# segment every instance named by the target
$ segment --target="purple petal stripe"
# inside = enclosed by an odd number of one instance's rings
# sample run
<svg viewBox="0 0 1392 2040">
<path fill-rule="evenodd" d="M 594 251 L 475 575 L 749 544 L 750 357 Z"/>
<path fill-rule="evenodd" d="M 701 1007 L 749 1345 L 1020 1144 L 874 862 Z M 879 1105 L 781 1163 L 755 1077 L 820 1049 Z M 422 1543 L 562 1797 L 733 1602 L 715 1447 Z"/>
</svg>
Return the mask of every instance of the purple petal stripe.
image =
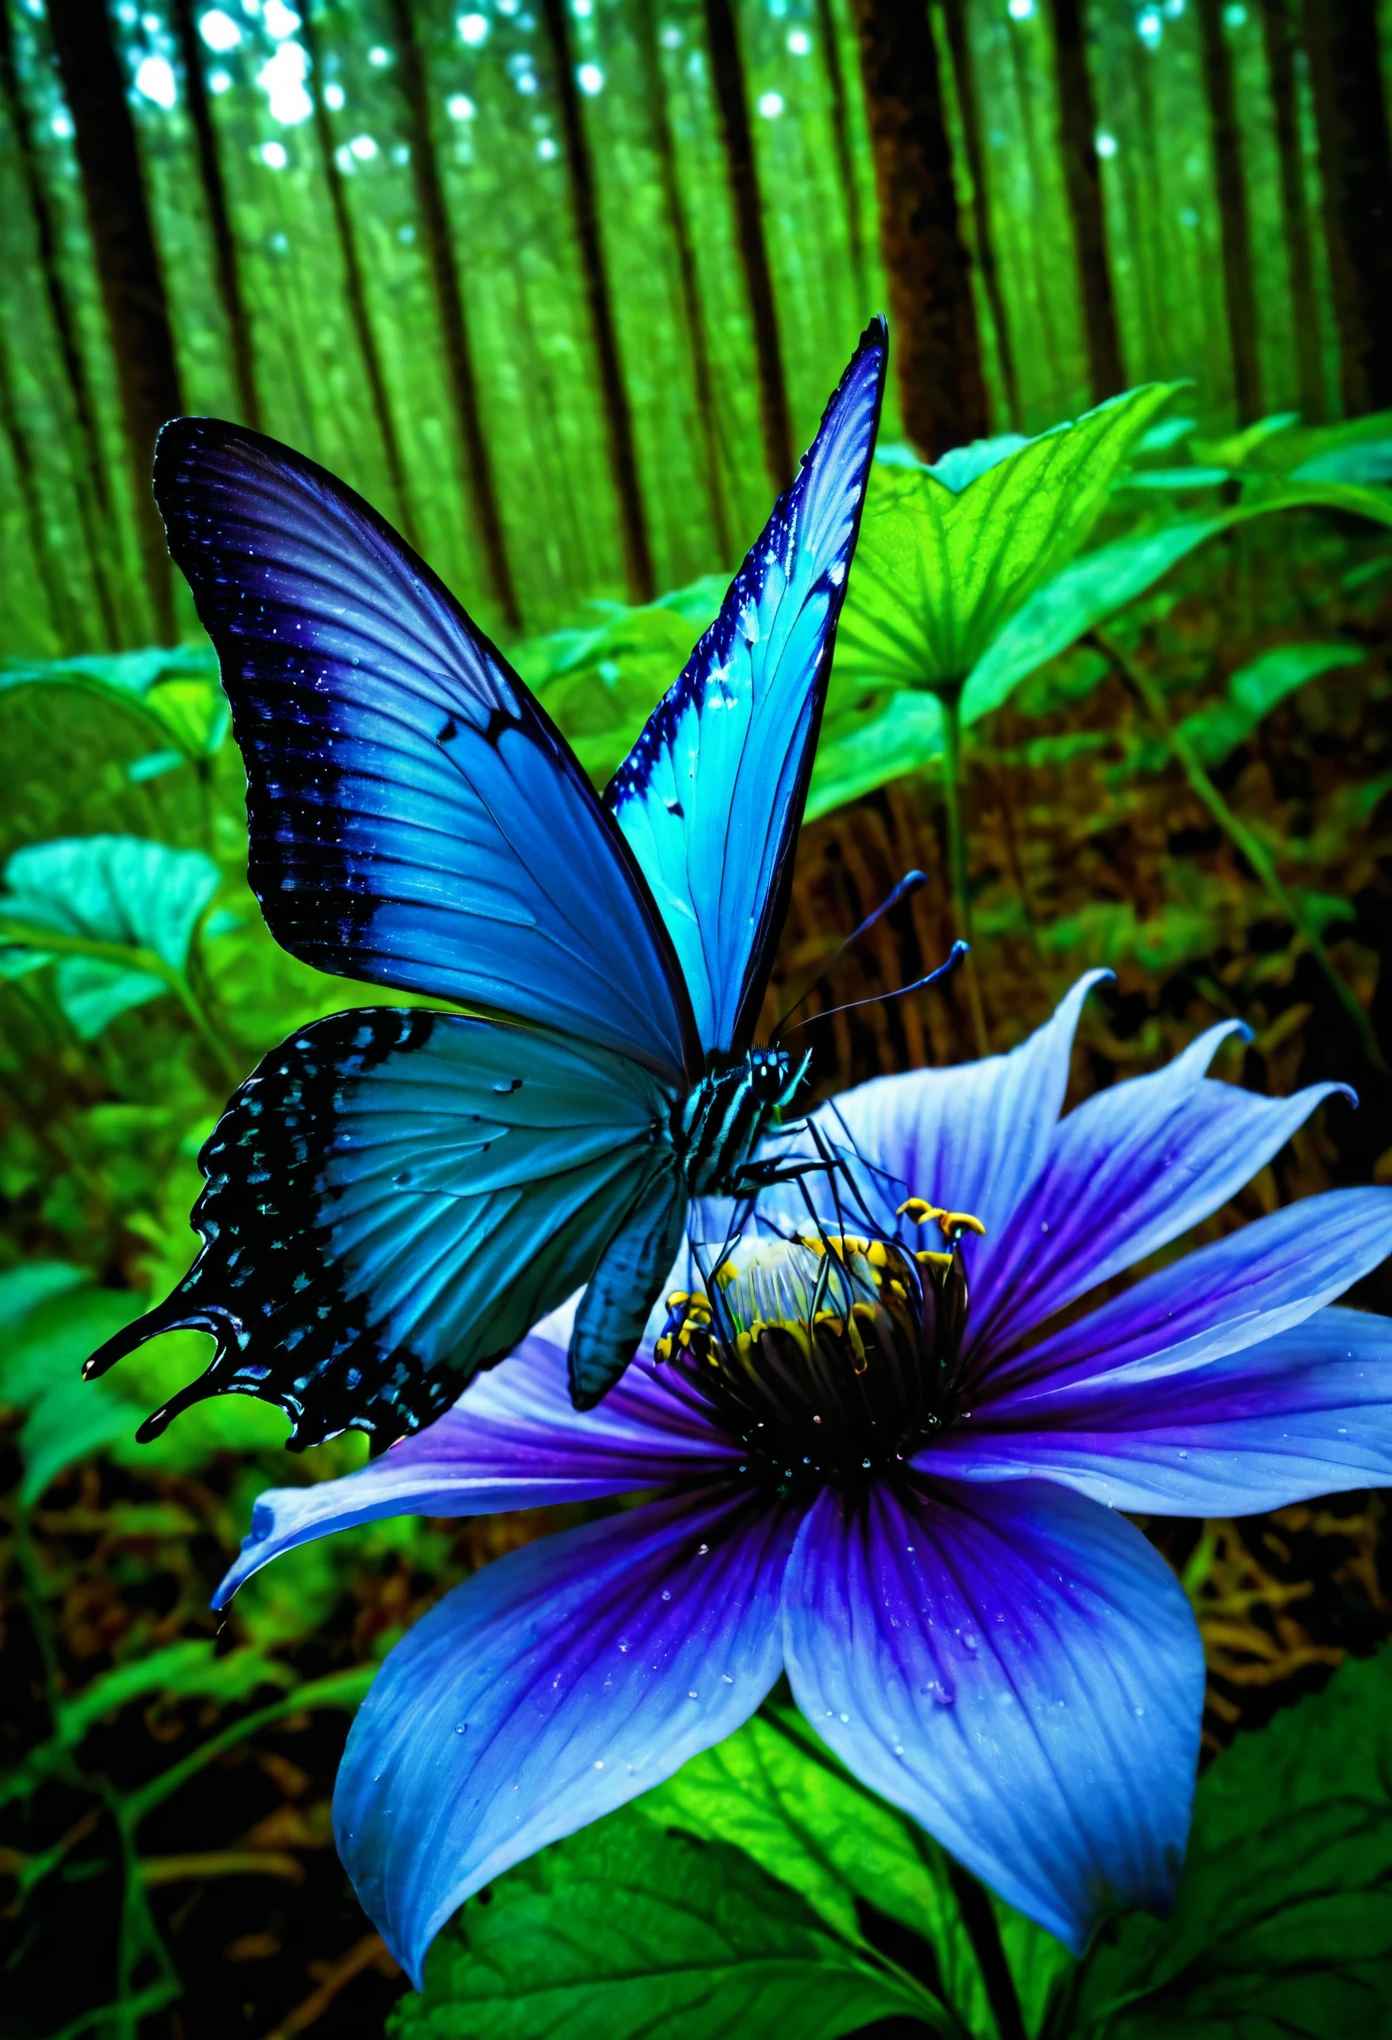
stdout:
<svg viewBox="0 0 1392 2040">
<path fill-rule="evenodd" d="M 1118 1509 L 1197 1517 L 1246 1515 L 1349 1489 L 1392 1485 L 1392 1319 L 1330 1307 L 1272 1338 L 1196 1368 L 1116 1386 L 1105 1378 L 1090 1401 L 1071 1395 L 1056 1414 L 1042 1404 L 1037 1427 L 947 1434 L 944 1452 L 923 1454 L 919 1467 L 982 1482 L 1043 1477 Z"/>
<path fill-rule="evenodd" d="M 662 1369 L 640 1357 L 596 1410 L 580 1416 L 569 1403 L 565 1343 L 544 1335 L 566 1327 L 564 1314 L 556 1313 L 497 1368 L 476 1378 L 446 1415 L 350 1476 L 314 1485 L 273 1489 L 259 1496 L 241 1553 L 219 1586 L 213 1605 L 221 1607 L 247 1578 L 270 1560 L 306 1541 L 358 1524 L 397 1514 L 471 1515 L 623 1494 L 686 1480 L 719 1479 L 739 1466 L 740 1452 L 703 1416 L 697 1404 L 668 1389 Z"/>
<path fill-rule="evenodd" d="M 1079 1953 L 1101 1918 L 1128 1906 L 1168 1907 L 1183 1858 L 1197 1761 L 1204 1668 L 1197 1627 L 1179 1584 L 1144 1538 L 1125 1520 L 1046 1482 L 987 1489 L 935 1482 L 922 1494 L 882 1485 L 857 1507 L 826 1491 L 803 1525 L 784 1583 L 785 1655 L 794 1695 L 817 1732 L 861 1779 L 910 1814 L 1005 1898 Z"/>
<path fill-rule="evenodd" d="M 417 1984 L 430 1941 L 462 1901 L 516 1862 L 625 1803 L 740 1726 L 760 1704 L 781 1670 L 778 1594 L 798 1517 L 775 1504 L 723 1489 L 670 1497 L 525 1547 L 484 1568 L 446 1598 L 392 1651 L 355 1720 L 340 1771 L 334 1802 L 335 1840 L 362 1904 Z"/>
<path fill-rule="evenodd" d="M 1014 1214 L 1008 1237 L 984 1240 L 968 1262 L 973 1283 L 973 1324 L 967 1337 L 979 1367 L 988 1369 L 1015 1341 L 1081 1295 L 1183 1235 L 1234 1195 L 1276 1153 L 1322 1100 L 1345 1087 L 1329 1084 L 1308 1087 L 1289 1100 L 1268 1100 L 1226 1084 L 1204 1081 L 1202 1073 L 1222 1040 L 1235 1031 L 1237 1022 L 1211 1029 L 1173 1063 L 1157 1073 L 1118 1084 L 1080 1104 L 1057 1128 L 1047 1159 Z"/>
</svg>

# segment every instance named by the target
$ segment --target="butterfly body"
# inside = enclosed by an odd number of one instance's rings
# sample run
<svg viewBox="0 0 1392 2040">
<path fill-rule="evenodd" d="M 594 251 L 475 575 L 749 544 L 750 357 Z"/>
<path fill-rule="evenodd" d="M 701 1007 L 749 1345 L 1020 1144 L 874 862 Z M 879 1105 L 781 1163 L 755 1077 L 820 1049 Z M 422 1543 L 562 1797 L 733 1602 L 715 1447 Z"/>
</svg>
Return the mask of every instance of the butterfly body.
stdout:
<svg viewBox="0 0 1392 2040">
<path fill-rule="evenodd" d="M 571 1348 L 572 1390 L 580 1407 L 596 1402 L 626 1365 L 677 1255 L 691 1196 L 739 1194 L 760 1139 L 801 1081 L 782 1049 L 752 1043 L 787 894 L 846 570 L 854 547 L 885 373 L 883 323 L 865 334 L 800 472 L 706 632 L 601 801 L 543 708 L 432 573 L 359 497 L 289 448 L 214 420 L 178 419 L 160 437 L 154 482 L 172 548 L 216 648 L 248 777 L 249 877 L 273 936 L 317 968 L 450 1002 L 464 1012 L 383 1007 L 334 1014 L 293 1034 L 240 1087 L 202 1153 L 198 1261 L 175 1291 L 90 1359 L 91 1376 L 160 1331 L 191 1326 L 218 1344 L 209 1368 L 141 1427 L 147 1438 L 204 1395 L 251 1392 L 286 1409 L 297 1449 L 353 1425 L 387 1440 L 435 1419 L 475 1372 L 504 1356 L 539 1317 L 585 1283 Z"/>
</svg>

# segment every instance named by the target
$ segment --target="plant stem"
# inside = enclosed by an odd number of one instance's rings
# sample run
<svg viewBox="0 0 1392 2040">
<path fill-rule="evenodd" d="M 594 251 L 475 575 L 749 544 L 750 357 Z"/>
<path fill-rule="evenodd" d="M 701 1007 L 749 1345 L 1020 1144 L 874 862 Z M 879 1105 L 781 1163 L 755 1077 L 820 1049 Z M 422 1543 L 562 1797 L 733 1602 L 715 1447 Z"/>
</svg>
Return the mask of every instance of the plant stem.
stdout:
<svg viewBox="0 0 1392 2040">
<path fill-rule="evenodd" d="M 1367 1012 L 1334 963 L 1318 931 L 1280 877 L 1271 856 L 1247 825 L 1234 813 L 1213 782 L 1183 730 L 1171 723 L 1164 697 L 1144 668 L 1104 631 L 1096 628 L 1090 635 L 1145 710 L 1202 803 L 1250 867 L 1280 913 L 1305 942 L 1353 1024 L 1368 1061 L 1380 1074 L 1389 1075 L 1388 1065 Z"/>
<path fill-rule="evenodd" d="M 970 945 L 973 940 L 965 833 L 961 801 L 961 748 L 960 687 L 951 691 L 936 690 L 942 711 L 943 751 L 943 781 L 946 812 L 950 878 L 959 936 Z M 976 968 L 974 952 L 965 957 L 962 970 L 977 1055 L 984 1058 L 990 1053 Z"/>
</svg>

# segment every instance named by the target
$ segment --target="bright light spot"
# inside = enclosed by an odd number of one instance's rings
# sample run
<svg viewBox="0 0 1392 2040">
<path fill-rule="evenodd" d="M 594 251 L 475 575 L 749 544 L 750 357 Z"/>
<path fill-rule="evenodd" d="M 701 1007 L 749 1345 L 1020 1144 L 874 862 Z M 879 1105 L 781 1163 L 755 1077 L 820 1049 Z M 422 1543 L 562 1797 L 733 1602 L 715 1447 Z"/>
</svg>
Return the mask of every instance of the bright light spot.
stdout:
<svg viewBox="0 0 1392 2040">
<path fill-rule="evenodd" d="M 1196 208 L 1190 207 L 1181 208 L 1178 216 L 1181 224 L 1190 229 L 1196 228 L 1199 224 L 1199 214 Z"/>
<path fill-rule="evenodd" d="M 796 57 L 804 57 L 811 53 L 812 43 L 809 34 L 800 28 L 789 31 L 786 41 L 787 50 Z"/>
<path fill-rule="evenodd" d="M 261 11 L 261 0 L 241 0 L 243 12 L 252 17 L 258 16 Z"/>
<path fill-rule="evenodd" d="M 272 234 L 269 239 L 269 244 L 272 250 L 278 254 L 283 254 L 289 251 L 290 243 L 284 232 L 279 231 Z"/>
<path fill-rule="evenodd" d="M 202 15 L 199 24 L 199 31 L 205 45 L 216 54 L 224 54 L 238 47 L 242 40 L 242 32 L 238 24 L 223 9 L 212 9 Z"/>
<path fill-rule="evenodd" d="M 381 69 L 389 67 L 392 61 L 392 52 L 384 46 L 377 45 L 368 50 L 368 62 L 372 67 Z"/>
<path fill-rule="evenodd" d="M 576 79 L 581 91 L 588 96 L 596 96 L 604 89 L 604 73 L 598 65 L 592 62 L 585 62 L 577 68 Z"/>
<path fill-rule="evenodd" d="M 379 150 L 376 140 L 367 133 L 352 138 L 348 145 L 354 158 L 360 161 L 371 161 L 377 157 Z"/>
<path fill-rule="evenodd" d="M 544 162 L 550 162 L 556 159 L 558 152 L 558 145 L 552 137 L 542 137 L 537 144 L 537 157 Z"/>
<path fill-rule="evenodd" d="M 1011 18 L 1017 20 L 1028 20 L 1035 14 L 1035 0 L 1008 0 L 1008 12 Z"/>
<path fill-rule="evenodd" d="M 1163 20 L 1158 10 L 1152 7 L 1146 9 L 1137 17 L 1136 28 L 1140 39 L 1151 49 L 1157 48 L 1163 33 Z"/>
<path fill-rule="evenodd" d="M 572 0 L 572 12 L 577 19 L 589 19 L 593 12 L 593 0 Z"/>
<path fill-rule="evenodd" d="M 1226 27 L 1230 30 L 1236 30 L 1242 27 L 1247 19 L 1247 8 L 1239 3 L 1224 7 L 1223 18 Z"/>
<path fill-rule="evenodd" d="M 259 153 L 261 160 L 266 167 L 276 171 L 281 171 L 288 167 L 289 160 L 288 151 L 279 141 L 268 141 L 261 146 Z"/>
<path fill-rule="evenodd" d="M 172 67 L 165 57 L 151 54 L 142 59 L 135 74 L 135 87 L 140 94 L 166 111 L 172 110 L 177 101 L 177 85 Z"/>
<path fill-rule="evenodd" d="M 407 223 L 399 227 L 397 231 L 397 239 L 401 245 L 409 246 L 414 244 L 416 237 L 416 230 L 414 225 Z"/>
<path fill-rule="evenodd" d="M 400 167 L 408 165 L 410 161 L 410 148 L 408 144 L 398 143 L 391 149 L 391 159 L 394 164 Z"/>
<path fill-rule="evenodd" d="M 231 74 L 220 66 L 209 73 L 207 81 L 209 89 L 213 94 L 219 96 L 231 89 L 234 82 Z"/>
<path fill-rule="evenodd" d="M 468 47 L 477 47 L 483 44 L 489 33 L 490 25 L 486 17 L 478 12 L 463 14 L 458 18 L 457 27 L 461 39 Z"/>
<path fill-rule="evenodd" d="M 116 10 L 118 20 L 126 27 L 133 28 L 137 23 L 139 16 L 139 11 L 133 0 L 121 0 Z"/>
<path fill-rule="evenodd" d="M 446 102 L 446 110 L 450 118 L 456 121 L 468 121 L 475 118 L 477 110 L 474 102 L 465 95 L 461 93 L 452 95 Z"/>
<path fill-rule="evenodd" d="M 1163 0 L 1163 11 L 1166 17 L 1172 20 L 1180 18 L 1184 14 L 1186 0 Z"/>
<path fill-rule="evenodd" d="M 292 35 L 301 25 L 300 16 L 282 0 L 264 0 L 262 17 L 264 27 L 273 40 L 280 42 Z"/>
<path fill-rule="evenodd" d="M 336 148 L 334 152 L 334 158 L 340 171 L 346 174 L 353 174 L 356 167 L 351 149 L 346 143 Z"/>
<path fill-rule="evenodd" d="M 528 71 L 519 71 L 513 75 L 517 91 L 525 96 L 535 95 L 538 90 L 538 81 L 534 72 Z"/>
<path fill-rule="evenodd" d="M 500 14 L 510 17 L 518 14 L 520 0 L 496 0 L 497 10 Z"/>
<path fill-rule="evenodd" d="M 50 124 L 52 132 L 57 139 L 65 141 L 72 139 L 75 132 L 73 121 L 67 109 L 60 107 L 52 116 Z"/>
<path fill-rule="evenodd" d="M 257 74 L 256 82 L 267 95 L 272 118 L 282 125 L 295 125 L 309 119 L 313 112 L 313 105 L 305 85 L 309 62 L 304 48 L 298 43 L 286 41 L 280 44 L 273 55 Z"/>
<path fill-rule="evenodd" d="M 660 39 L 663 46 L 669 50 L 677 50 L 683 42 L 683 30 L 675 24 L 666 26 L 662 29 Z"/>
<path fill-rule="evenodd" d="M 340 83 L 330 83 L 324 86 L 323 96 L 326 107 L 332 111 L 337 112 L 342 110 L 346 102 L 346 92 Z"/>
<path fill-rule="evenodd" d="M 1102 131 L 1096 135 L 1096 149 L 1100 158 L 1109 159 L 1115 156 L 1118 150 L 1118 144 L 1115 136 L 1108 132 Z"/>
<path fill-rule="evenodd" d="M 772 120 L 781 116 L 785 109 L 785 102 L 781 94 L 775 91 L 769 91 L 760 96 L 757 102 L 757 110 L 762 117 Z"/>
</svg>

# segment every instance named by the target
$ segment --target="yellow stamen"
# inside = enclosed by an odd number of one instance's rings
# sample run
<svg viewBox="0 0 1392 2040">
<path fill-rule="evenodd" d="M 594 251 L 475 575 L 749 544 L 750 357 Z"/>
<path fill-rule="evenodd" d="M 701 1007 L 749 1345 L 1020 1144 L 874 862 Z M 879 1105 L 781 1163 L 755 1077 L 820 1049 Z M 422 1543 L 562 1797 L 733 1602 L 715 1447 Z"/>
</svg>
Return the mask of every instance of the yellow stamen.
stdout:
<svg viewBox="0 0 1392 2040">
<path fill-rule="evenodd" d="M 920 1197 L 910 1197 L 897 1208 L 896 1216 L 907 1216 L 913 1224 L 921 1224 L 942 1216 L 941 1210 Z"/>
<path fill-rule="evenodd" d="M 953 1264 L 954 1257 L 952 1253 L 929 1250 L 917 1250 L 914 1255 L 915 1261 L 921 1265 L 948 1268 Z"/>
<path fill-rule="evenodd" d="M 944 1211 L 938 1214 L 940 1227 L 945 1237 L 952 1238 L 965 1230 L 970 1231 L 981 1237 L 986 1236 L 986 1228 L 978 1218 L 966 1212 Z"/>
</svg>

